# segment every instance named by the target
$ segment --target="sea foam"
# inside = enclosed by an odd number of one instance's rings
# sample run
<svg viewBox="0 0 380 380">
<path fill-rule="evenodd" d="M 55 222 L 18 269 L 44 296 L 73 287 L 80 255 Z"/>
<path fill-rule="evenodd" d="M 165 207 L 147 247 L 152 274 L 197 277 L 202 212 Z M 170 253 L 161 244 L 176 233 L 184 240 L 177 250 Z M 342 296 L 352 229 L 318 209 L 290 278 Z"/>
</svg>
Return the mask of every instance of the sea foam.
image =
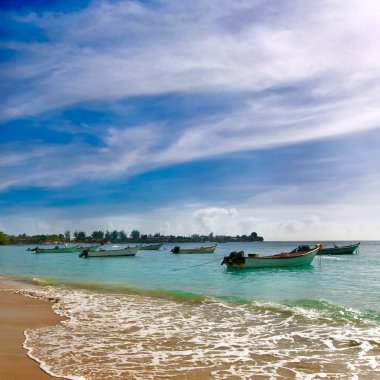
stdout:
<svg viewBox="0 0 380 380">
<path fill-rule="evenodd" d="M 374 374 L 379 375 L 378 366 L 380 351 L 380 326 L 375 323 L 356 322 L 351 319 L 336 318 L 336 312 L 283 305 L 260 303 L 236 305 L 211 298 L 195 303 L 145 295 L 104 293 L 51 287 L 46 287 L 32 291 L 28 290 L 29 295 L 57 300 L 53 305 L 54 311 L 68 318 L 58 325 L 27 331 L 25 344 L 30 356 L 38 360 L 47 372 L 70 379 L 139 379 L 200 378 L 227 379 L 233 377 L 248 379 L 257 376 L 276 379 L 282 376 L 304 379 L 316 379 L 325 377 L 331 379 L 352 378 L 373 379 Z"/>
</svg>

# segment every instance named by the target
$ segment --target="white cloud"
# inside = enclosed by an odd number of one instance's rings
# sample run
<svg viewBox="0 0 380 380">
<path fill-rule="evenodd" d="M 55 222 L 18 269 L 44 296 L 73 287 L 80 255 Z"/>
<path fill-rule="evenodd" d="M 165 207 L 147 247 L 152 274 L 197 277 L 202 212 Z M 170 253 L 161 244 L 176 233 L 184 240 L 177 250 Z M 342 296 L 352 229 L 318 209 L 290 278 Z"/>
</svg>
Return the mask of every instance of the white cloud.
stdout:
<svg viewBox="0 0 380 380">
<path fill-rule="evenodd" d="M 157 208 L 137 213 L 126 212 L 122 215 L 119 209 L 116 213 L 109 209 L 104 208 L 101 214 L 90 216 L 85 208 L 77 207 L 74 213 L 70 210 L 65 211 L 61 209 L 35 210 L 30 209 L 23 213 L 16 212 L 0 221 L 0 225 L 5 232 L 11 234 L 19 234 L 22 225 L 22 233 L 31 234 L 43 234 L 62 233 L 68 229 L 72 232 L 77 231 L 84 231 L 88 234 L 96 230 L 125 230 L 129 235 L 132 229 L 137 229 L 142 233 L 156 233 L 189 236 L 193 234 L 203 234 L 207 235 L 212 232 L 216 235 L 227 235 L 231 236 L 248 234 L 255 232 L 269 241 L 302 241 L 371 240 L 380 233 L 380 224 L 377 217 L 379 211 L 376 206 L 372 211 L 359 206 L 352 207 L 349 203 L 325 207 L 317 207 L 313 205 L 298 207 L 292 206 L 260 207 L 241 205 L 234 208 L 210 207 L 204 207 L 200 209 L 184 206 L 161 209 Z M 366 211 L 366 219 L 359 218 L 362 212 Z"/>
<path fill-rule="evenodd" d="M 380 93 L 380 70 L 378 66 L 380 55 L 380 25 L 377 21 L 378 2 L 368 1 L 364 7 L 356 1 L 294 3 L 291 9 L 283 6 L 273 17 L 267 15 L 264 3 L 197 2 L 190 6 L 167 2 L 154 9 L 135 2 L 95 2 L 78 13 L 30 15 L 23 21 L 34 23 L 44 30 L 50 40 L 45 43 L 19 43 L 9 42 L 5 45 L 23 53 L 21 58 L 5 63 L 5 73 L 10 81 L 31 83 L 3 100 L 3 119 L 27 116 L 88 101 L 114 102 L 125 97 L 173 92 L 229 93 L 239 95 L 242 100 L 240 108 L 210 118 L 194 118 L 191 123 L 142 125 L 122 130 L 111 125 L 105 126 L 104 148 L 96 150 L 75 142 L 71 142 L 72 161 L 77 163 L 66 180 L 55 178 L 59 182 L 68 182 L 84 176 L 126 174 L 136 173 L 158 166 L 221 155 L 233 152 L 266 148 L 379 128 L 380 112 L 377 104 Z M 55 153 L 44 147 L 45 162 L 38 176 L 40 180 L 54 180 Z M 277 90 L 284 86 L 293 91 Z M 261 96 L 251 96 L 261 90 Z M 129 147 L 122 149 L 123 141 Z"/>
<path fill-rule="evenodd" d="M 127 118 L 125 127 L 111 123 L 97 127 L 82 125 L 54 125 L 53 129 L 97 136 L 102 146 L 93 146 L 79 139 L 63 144 L 41 144 L 37 140 L 10 144 L 1 144 L 0 168 L 2 177 L 0 190 L 32 186 L 57 187 L 88 179 L 125 177 L 163 166 L 239 152 L 287 145 L 380 128 L 378 100 L 380 95 L 380 25 L 378 21 L 379 1 L 296 1 L 291 4 L 256 1 L 195 1 L 187 3 L 172 0 L 151 7 L 138 2 L 122 1 L 118 2 L 96 1 L 77 13 L 53 13 L 31 14 L 18 20 L 35 25 L 45 33 L 48 42 L 1 42 L 0 46 L 16 51 L 14 57 L 2 64 L 2 77 L 11 91 L 2 95 L 1 120 L 6 121 L 27 117 L 38 118 L 44 113 L 79 105 L 96 104 Z M 369 204 L 378 204 L 378 179 L 368 179 L 365 184 L 330 184 L 328 190 L 341 200 L 334 210 L 335 215 L 310 207 L 296 208 L 281 206 L 307 194 L 317 194 L 318 189 L 303 186 L 268 188 L 250 198 L 251 202 L 268 206 L 274 202 L 276 209 L 239 205 L 219 208 L 208 205 L 187 208 L 185 213 L 158 210 L 140 220 L 136 214 L 128 220 L 110 214 L 95 220 L 80 220 L 96 229 L 114 226 L 135 222 L 140 230 L 144 226 L 152 231 L 170 228 L 176 234 L 200 233 L 215 229 L 214 233 L 238 234 L 249 233 L 251 229 L 271 239 L 297 238 L 338 234 L 378 232 L 377 221 L 367 209 Z M 186 121 L 153 121 L 132 125 L 121 101 L 130 97 L 167 94 L 180 93 L 196 97 L 223 94 L 240 100 L 213 115 L 194 115 Z M 363 221 L 356 224 L 352 215 L 353 206 L 359 197 L 364 204 L 357 214 L 366 213 L 372 224 Z M 68 216 L 62 219 L 61 229 L 75 222 Z M 26 216 L 34 227 L 40 219 Z"/>
<path fill-rule="evenodd" d="M 378 2 L 370 1 L 359 8 L 356 1 L 308 3 L 308 6 L 293 4 L 291 9 L 284 8 L 278 18 L 258 18 L 256 13 L 264 10 L 262 4 L 244 5 L 243 11 L 251 15 L 252 20 L 246 17 L 241 30 L 232 32 L 231 25 L 240 25 L 242 16 L 241 9 L 234 4 L 209 1 L 179 8 L 174 2 L 167 2 L 154 10 L 134 2 L 97 2 L 80 13 L 31 15 L 28 20 L 37 24 L 52 39 L 47 43 L 19 45 L 16 49 L 28 52 L 27 61 L 13 62 L 6 72 L 15 78 L 32 81 L 30 88 L 7 101 L 4 118 L 35 114 L 47 110 L 89 100 L 107 100 L 137 95 L 184 91 L 251 91 L 293 84 L 303 80 L 319 79 L 313 91 L 341 95 L 343 91 L 353 90 L 363 83 L 379 77 L 378 65 L 380 42 L 376 37 L 380 31 L 374 16 L 379 9 Z"/>
<path fill-rule="evenodd" d="M 237 210 L 233 208 L 232 209 L 218 208 L 213 207 L 213 208 L 202 209 L 198 210 L 194 213 L 194 229 L 199 231 L 203 234 L 208 234 L 214 231 L 221 229 L 222 224 L 224 230 L 227 231 L 229 225 L 236 223 L 236 218 L 238 215 Z"/>
</svg>

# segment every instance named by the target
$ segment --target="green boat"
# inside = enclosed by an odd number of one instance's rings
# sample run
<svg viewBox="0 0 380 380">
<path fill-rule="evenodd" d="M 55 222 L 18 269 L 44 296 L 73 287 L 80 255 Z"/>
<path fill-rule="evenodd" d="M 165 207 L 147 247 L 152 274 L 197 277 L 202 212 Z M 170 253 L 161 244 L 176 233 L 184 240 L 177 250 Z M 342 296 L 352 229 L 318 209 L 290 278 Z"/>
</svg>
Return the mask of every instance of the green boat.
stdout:
<svg viewBox="0 0 380 380">
<path fill-rule="evenodd" d="M 163 244 L 164 243 L 157 243 L 159 244 L 154 244 L 150 245 L 142 246 L 139 247 L 139 250 L 159 250 Z"/>
<path fill-rule="evenodd" d="M 320 249 L 318 253 L 318 255 L 333 255 L 350 254 L 354 254 L 358 249 L 360 242 L 359 243 L 351 245 L 344 246 L 340 246 L 334 245 L 334 247 L 329 247 Z"/>
<path fill-rule="evenodd" d="M 79 252 L 84 249 L 78 246 L 72 247 L 61 247 L 57 246 L 53 248 L 41 248 L 37 247 L 32 249 L 28 249 L 29 251 L 33 251 L 36 253 L 74 253 Z"/>
</svg>

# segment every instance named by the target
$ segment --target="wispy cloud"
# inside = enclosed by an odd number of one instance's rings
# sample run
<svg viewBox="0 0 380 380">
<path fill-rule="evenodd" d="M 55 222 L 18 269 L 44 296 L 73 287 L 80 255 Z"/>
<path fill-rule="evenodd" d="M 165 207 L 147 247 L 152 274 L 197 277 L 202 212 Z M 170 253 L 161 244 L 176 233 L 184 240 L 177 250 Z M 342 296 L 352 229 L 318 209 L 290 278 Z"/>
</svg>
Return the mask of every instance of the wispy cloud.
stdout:
<svg viewBox="0 0 380 380">
<path fill-rule="evenodd" d="M 30 81 L 28 89 L 9 97 L 3 114 L 5 118 L 30 115 L 84 101 L 118 99 L 137 95 L 184 91 L 254 91 L 288 85 L 297 85 L 301 80 L 319 79 L 311 91 L 329 96 L 352 90 L 378 76 L 379 41 L 376 37 L 379 27 L 374 16 L 379 5 L 374 1 L 359 9 L 356 2 L 309 2 L 307 6 L 296 2 L 291 9 L 283 8 L 281 17 L 257 17 L 257 13 L 263 10 L 263 4 L 241 2 L 237 4 L 210 1 L 182 7 L 170 1 L 153 8 L 134 2 L 97 2 L 81 12 L 65 14 L 49 13 L 41 15 L 31 14 L 21 21 L 34 24 L 44 31 L 48 41 L 14 45 L 8 42 L 7 47 L 22 53 L 20 58 L 12 62 L 12 67 L 6 67 L 6 74 L 12 78 Z M 354 94 L 345 94 L 352 98 Z"/>
<path fill-rule="evenodd" d="M 8 12 L 5 16 L 9 38 L 0 41 L 0 48 L 9 53 L 1 65 L 2 89 L 0 119 L 9 136 L 0 141 L 1 192 L 30 187 L 61 188 L 87 181 L 126 179 L 144 173 L 181 164 L 230 157 L 239 153 L 276 149 L 314 142 L 321 148 L 322 142 L 364 132 L 375 133 L 380 127 L 379 97 L 380 93 L 380 26 L 378 19 L 380 4 L 374 0 L 366 1 L 365 5 L 357 1 L 295 1 L 291 5 L 272 1 L 195 1 L 187 3 L 169 0 L 163 2 L 113 1 L 93 1 L 88 7 L 70 12 L 44 11 L 26 13 Z M 262 185 L 261 189 L 244 199 L 263 204 L 287 202 L 297 204 L 297 197 L 305 200 L 319 197 L 312 189 L 316 182 L 301 186 L 279 182 Z M 204 230 L 223 223 L 239 231 L 234 205 L 219 207 L 200 202 L 201 206 L 194 212 L 194 225 Z M 332 168 L 342 167 L 347 156 L 338 153 L 313 157 L 303 155 L 314 169 L 330 161 Z M 284 231 L 300 230 L 300 224 L 289 219 L 280 224 Z M 12 35 L 12 29 L 35 30 L 29 39 Z M 342 189 L 335 183 L 330 194 L 349 194 L 350 188 Z M 359 170 L 369 161 L 361 152 Z M 237 187 L 253 187 L 248 180 L 239 183 Z M 377 139 L 372 139 L 367 150 L 373 151 Z M 327 181 L 327 175 L 319 179 L 319 186 Z M 237 212 L 249 224 L 253 221 Z M 20 128 L 19 135 L 16 139 L 15 128 Z M 306 173 L 308 167 L 296 167 Z M 357 175 L 367 176 L 369 169 Z M 227 184 L 218 182 L 219 190 Z M 94 111 L 99 112 L 90 116 L 86 112 Z"/>
</svg>

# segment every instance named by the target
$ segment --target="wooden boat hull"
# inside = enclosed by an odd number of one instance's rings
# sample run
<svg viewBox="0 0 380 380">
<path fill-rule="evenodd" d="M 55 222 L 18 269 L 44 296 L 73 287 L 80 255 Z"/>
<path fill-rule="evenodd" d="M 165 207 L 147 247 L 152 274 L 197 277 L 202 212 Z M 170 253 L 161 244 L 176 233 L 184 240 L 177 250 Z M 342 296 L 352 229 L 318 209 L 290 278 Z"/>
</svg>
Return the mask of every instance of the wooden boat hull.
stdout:
<svg viewBox="0 0 380 380">
<path fill-rule="evenodd" d="M 159 250 L 163 244 L 164 243 L 159 243 L 161 244 L 154 244 L 146 246 L 143 246 L 139 247 L 139 250 Z"/>
<path fill-rule="evenodd" d="M 311 264 L 320 248 L 319 246 L 311 250 L 305 252 L 295 253 L 283 253 L 275 255 L 258 257 L 259 256 L 251 256 L 245 257 L 239 262 L 228 262 L 224 260 L 221 264 L 225 263 L 227 266 L 227 268 L 236 268 L 240 269 L 255 268 L 268 268 L 287 267 L 306 266 Z"/>
<path fill-rule="evenodd" d="M 211 246 L 213 247 L 203 247 L 195 248 L 181 249 L 180 247 L 176 247 L 171 250 L 172 253 L 179 254 L 201 254 L 214 253 L 216 248 L 216 246 Z"/>
<path fill-rule="evenodd" d="M 79 255 L 79 257 L 83 257 L 87 258 L 94 257 L 114 257 L 131 256 L 135 256 L 139 248 L 140 247 L 129 247 L 124 249 L 118 250 L 96 250 L 98 251 L 83 250 Z"/>
<path fill-rule="evenodd" d="M 318 255 L 333 255 L 350 254 L 354 254 L 358 248 L 358 247 L 360 243 L 357 243 L 357 244 L 339 247 L 323 248 L 319 250 Z"/>
</svg>

